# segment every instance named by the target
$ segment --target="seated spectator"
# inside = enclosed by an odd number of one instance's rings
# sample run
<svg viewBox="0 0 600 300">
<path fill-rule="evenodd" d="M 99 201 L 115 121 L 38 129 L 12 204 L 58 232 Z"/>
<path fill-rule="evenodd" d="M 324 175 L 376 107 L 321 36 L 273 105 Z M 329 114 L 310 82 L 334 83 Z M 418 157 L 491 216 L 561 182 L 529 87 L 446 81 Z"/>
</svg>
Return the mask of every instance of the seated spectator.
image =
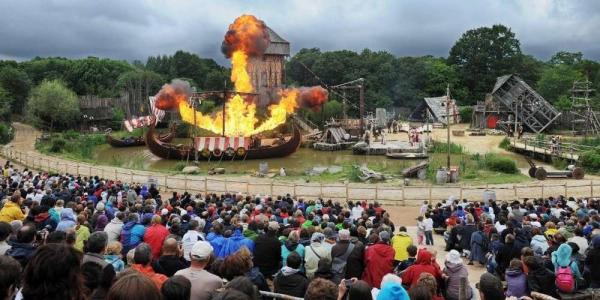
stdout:
<svg viewBox="0 0 600 300">
<path fill-rule="evenodd" d="M 305 250 L 304 246 L 299 243 L 299 234 L 295 231 L 291 231 L 288 236 L 288 238 L 282 246 L 281 244 L 281 249 L 282 265 L 285 266 L 287 261 L 287 257 L 294 251 L 304 261 Z"/>
<path fill-rule="evenodd" d="M 418 252 L 417 257 L 415 264 L 406 269 L 402 275 L 402 284 L 411 287 L 416 284 L 421 273 L 428 273 L 432 275 L 439 281 L 442 279 L 441 271 L 432 264 L 431 254 L 428 250 L 423 249 Z"/>
<path fill-rule="evenodd" d="M 397 267 L 396 266 L 395 272 L 399 274 L 415 263 L 418 249 L 415 245 L 409 245 L 406 250 L 408 254 L 408 258 L 400 263 Z"/>
<path fill-rule="evenodd" d="M 259 290 L 270 291 L 267 282 L 264 277 L 257 268 L 253 266 L 252 255 L 250 251 L 247 248 L 243 247 L 233 254 L 226 257 L 225 258 L 219 267 L 219 274 L 227 280 L 232 280 L 236 277 L 240 276 L 244 276 L 250 279 L 257 286 Z"/>
<path fill-rule="evenodd" d="M 16 242 L 12 243 L 11 248 L 7 250 L 6 255 L 11 257 L 17 260 L 21 265 L 24 269 L 34 254 L 36 250 L 36 231 L 34 225 L 24 225 L 19 229 L 17 233 Z"/>
<path fill-rule="evenodd" d="M 417 286 L 427 286 L 431 294 L 433 300 L 444 300 L 444 297 L 438 295 L 438 287 L 437 280 L 431 274 L 427 273 L 424 273 L 419 276 Z"/>
<path fill-rule="evenodd" d="M 23 221 L 26 217 L 24 213 L 21 208 L 22 202 L 23 204 L 23 199 L 21 198 L 20 193 L 14 193 L 9 199 L 0 210 L 0 222 L 4 222 L 9 223 L 16 220 Z"/>
<path fill-rule="evenodd" d="M 153 281 L 157 288 L 160 289 L 167 278 L 165 275 L 157 273 L 153 270 L 151 266 L 152 256 L 151 249 L 149 245 L 145 243 L 141 243 L 135 248 L 134 257 L 134 263 L 130 268 L 139 272 Z"/>
<path fill-rule="evenodd" d="M 5 222 L 0 222 L 0 255 L 5 255 L 6 253 L 11 247 L 7 242 L 7 241 L 10 236 L 12 232 L 12 228 L 9 223 Z"/>
<path fill-rule="evenodd" d="M 172 276 L 178 271 L 189 267 L 188 263 L 182 256 L 181 250 L 176 239 L 172 238 L 166 238 L 163 244 L 161 253 L 160 257 L 152 262 L 152 267 L 155 272 L 162 274 L 168 277 Z"/>
<path fill-rule="evenodd" d="M 168 279 L 163 285 L 161 289 L 161 293 L 163 297 L 163 300 L 190 300 L 191 290 L 191 282 L 185 277 L 179 275 L 173 276 Z"/>
<path fill-rule="evenodd" d="M 527 277 L 528 287 L 530 292 L 535 292 L 544 293 L 552 296 L 557 297 L 554 272 L 547 269 L 544 265 L 543 259 L 538 257 L 533 256 L 529 256 L 524 259 L 524 263 L 529 270 Z"/>
<path fill-rule="evenodd" d="M 261 299 L 258 289 L 254 283 L 247 277 L 239 276 L 230 281 L 225 287 L 225 291 L 234 290 L 240 292 L 247 297 L 245 299 L 253 300 L 257 300 Z M 239 298 L 233 298 L 236 299 L 241 299 Z"/>
<path fill-rule="evenodd" d="M 125 214 L 122 212 L 118 212 L 112 220 L 104 227 L 103 231 L 105 231 L 108 235 L 108 237 L 109 243 L 113 241 L 120 241 L 121 232 L 124 224 L 123 221 L 125 218 Z"/>
<path fill-rule="evenodd" d="M 161 216 L 154 215 L 151 220 L 151 225 L 146 228 L 143 239 L 145 243 L 149 245 L 152 250 L 152 260 L 158 259 L 160 255 L 161 249 L 165 240 L 169 234 L 169 232 L 166 227 L 162 224 L 162 220 Z"/>
<path fill-rule="evenodd" d="M 464 265 L 459 252 L 455 250 L 451 250 L 446 256 L 445 263 L 445 267 L 443 272 L 443 276 L 446 281 L 446 293 L 445 298 L 449 300 L 459 300 L 459 291 L 462 279 L 465 278 L 467 286 L 470 286 L 468 282 L 468 271 Z M 471 289 L 466 289 L 466 298 L 470 299 L 472 295 Z"/>
<path fill-rule="evenodd" d="M 478 283 L 477 288 L 479 289 L 480 299 L 483 300 L 504 300 L 505 298 L 503 287 L 501 281 L 497 277 L 487 272 L 482 274 Z"/>
<path fill-rule="evenodd" d="M 61 220 L 58 224 L 56 228 L 57 231 L 62 231 L 66 232 L 70 229 L 74 229 L 77 225 L 77 220 L 75 215 L 72 209 L 70 208 L 64 208 L 61 212 Z"/>
<path fill-rule="evenodd" d="M 258 268 L 265 278 L 271 278 L 280 268 L 281 246 L 277 234 L 279 230 L 279 223 L 272 221 L 268 223 L 266 232 L 257 237 L 255 243 L 255 249 L 254 264 Z"/>
<path fill-rule="evenodd" d="M 410 300 L 409 295 L 405 289 L 404 289 L 400 283 L 394 282 L 386 282 L 382 284 L 382 287 L 375 299 L 378 300 Z"/>
<path fill-rule="evenodd" d="M 304 274 L 300 270 L 303 261 L 297 252 L 292 252 L 287 256 L 286 265 L 274 276 L 274 292 L 288 295 L 296 297 L 303 297 L 308 285 L 308 280 Z"/>
<path fill-rule="evenodd" d="M 0 299 L 13 299 L 18 290 L 20 286 L 21 280 L 21 276 L 22 268 L 20 263 L 14 259 L 10 257 L 4 255 L 0 255 Z M 1 223 L 8 224 L 3 222 Z"/>
<path fill-rule="evenodd" d="M 395 251 L 394 264 L 396 267 L 400 263 L 407 260 L 409 258 L 409 254 L 407 251 L 407 247 L 413 244 L 413 240 L 407 233 L 406 227 L 400 225 L 398 234 L 394 235 L 391 240 L 391 244 Z"/>
<path fill-rule="evenodd" d="M 138 272 L 129 272 L 120 277 L 111 287 L 107 295 L 106 300 L 162 300 L 161 293 L 154 281 Z M 149 248 L 148 251 L 150 253 Z"/>
<path fill-rule="evenodd" d="M 313 278 L 316 271 L 317 271 L 319 262 L 322 259 L 327 259 L 331 262 L 331 248 L 328 243 L 324 243 L 325 237 L 322 233 L 316 232 L 312 234 L 310 246 L 305 247 L 305 251 L 304 264 L 305 268 L 307 277 L 309 280 Z"/>
<path fill-rule="evenodd" d="M 531 232 L 533 236 L 532 236 L 530 244 L 531 248 L 533 249 L 534 255 L 538 256 L 542 256 L 548 250 L 549 246 L 548 242 L 545 235 L 544 236 L 539 228 L 533 228 Z"/>
<path fill-rule="evenodd" d="M 600 235 L 596 235 L 592 240 L 590 247 L 585 260 L 585 266 L 590 270 L 600 270 Z M 589 272 L 590 288 L 600 288 L 600 272 Z"/>
<path fill-rule="evenodd" d="M 529 294 L 527 288 L 527 278 L 523 271 L 522 264 L 521 260 L 517 259 L 511 260 L 508 270 L 505 273 L 505 278 L 507 285 L 506 293 L 505 293 L 507 297 L 515 297 L 518 299 Z"/>
<path fill-rule="evenodd" d="M 113 241 L 108 244 L 104 257 L 104 259 L 107 263 L 112 265 L 114 270 L 118 273 L 124 270 L 125 264 L 122 259 L 122 246 L 120 242 L 116 241 Z"/>
<path fill-rule="evenodd" d="M 315 278 L 317 279 L 312 280 L 308 286 L 304 298 L 306 300 L 338 300 L 338 287 L 332 282 L 328 280 L 320 278 Z"/>
<path fill-rule="evenodd" d="M 338 286 L 338 300 L 344 300 L 342 299 L 351 300 L 372 300 L 371 287 L 365 281 L 354 278 L 352 279 L 342 280 Z M 347 281 L 351 283 L 350 285 L 347 285 Z"/>
<path fill-rule="evenodd" d="M 411 300 L 431 300 L 434 298 L 433 297 L 429 288 L 428 286 L 422 285 L 417 284 L 417 285 L 411 288 L 408 293 Z"/>
<path fill-rule="evenodd" d="M 202 218 L 200 222 L 196 220 L 190 220 L 188 227 L 188 231 L 184 235 L 181 241 L 183 249 L 183 256 L 185 260 L 190 261 L 189 254 L 194 244 L 198 241 L 203 240 L 207 240 L 203 234 L 202 230 L 203 232 L 205 226 L 205 222 Z"/>
<path fill-rule="evenodd" d="M 49 244 L 40 247 L 31 258 L 24 271 L 23 276 L 23 286 L 21 290 L 22 299 L 26 300 L 41 299 L 74 299 L 81 300 L 85 299 L 83 288 L 81 269 L 81 263 L 82 256 L 77 250 L 64 244 Z"/>
<path fill-rule="evenodd" d="M 222 280 L 217 276 L 210 273 L 206 270 L 213 256 L 213 248 L 209 242 L 199 241 L 194 244 L 190 252 L 191 264 L 189 268 L 181 270 L 175 273 L 175 275 L 180 275 L 186 277 L 192 284 L 191 295 L 190 299 L 206 300 L 210 299 L 211 293 L 223 286 Z"/>
<path fill-rule="evenodd" d="M 368 247 L 365 251 L 365 270 L 363 274 L 362 279 L 374 287 L 379 288 L 384 275 L 393 272 L 394 249 L 389 245 L 390 235 L 388 231 L 381 231 L 378 236 L 378 242 L 375 244 Z"/>
<path fill-rule="evenodd" d="M 106 251 L 108 241 L 108 237 L 107 233 L 102 231 L 98 231 L 93 233 L 89 238 L 86 245 L 86 252 L 83 258 L 82 263 L 90 262 L 94 262 L 98 264 L 103 268 L 110 264 L 106 262 L 104 258 L 104 255 Z"/>
</svg>

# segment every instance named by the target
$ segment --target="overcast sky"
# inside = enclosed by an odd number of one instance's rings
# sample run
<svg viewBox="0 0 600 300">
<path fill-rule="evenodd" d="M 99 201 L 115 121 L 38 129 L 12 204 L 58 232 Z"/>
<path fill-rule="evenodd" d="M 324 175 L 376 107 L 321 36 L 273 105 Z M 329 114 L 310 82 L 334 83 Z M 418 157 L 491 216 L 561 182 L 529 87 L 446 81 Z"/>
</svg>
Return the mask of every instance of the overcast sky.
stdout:
<svg viewBox="0 0 600 300">
<path fill-rule="evenodd" d="M 365 48 L 388 51 L 400 56 L 408 55 L 417 56 L 426 55 L 447 56 L 451 46 L 466 30 L 500 23 L 512 28 L 520 42 L 524 52 L 545 60 L 558 50 L 581 51 L 587 58 L 600 60 L 600 1 L 596 0 L 459 0 L 454 1 L 438 0 L 357 0 L 329 1 L 309 0 L 235 1 L 213 0 L 193 1 L 173 0 L 169 1 L 153 0 L 0 0 L 0 59 L 24 60 L 37 56 L 60 56 L 73 58 L 91 56 L 130 60 L 139 59 L 143 61 L 150 55 L 171 54 L 180 49 L 196 53 L 203 57 L 212 58 L 223 64 L 227 63 L 220 52 L 220 45 L 228 25 L 240 14 L 254 14 L 291 43 L 293 53 L 304 47 L 315 47 L 325 50 L 349 49 L 359 51 Z"/>
</svg>

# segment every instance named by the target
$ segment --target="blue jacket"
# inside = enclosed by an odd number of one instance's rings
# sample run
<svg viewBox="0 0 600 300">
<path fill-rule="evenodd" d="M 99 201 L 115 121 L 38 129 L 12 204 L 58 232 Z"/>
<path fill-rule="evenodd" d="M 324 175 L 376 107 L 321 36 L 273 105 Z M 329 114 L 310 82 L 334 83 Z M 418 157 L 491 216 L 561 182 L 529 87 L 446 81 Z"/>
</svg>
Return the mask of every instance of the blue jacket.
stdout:
<svg viewBox="0 0 600 300">
<path fill-rule="evenodd" d="M 220 250 L 217 254 L 217 257 L 223 258 L 234 253 L 242 247 L 246 247 L 252 254 L 254 251 L 254 242 L 251 240 L 243 236 L 240 230 L 235 230 L 232 236 L 224 240 L 224 242 Z"/>
<path fill-rule="evenodd" d="M 292 243 L 288 241 L 287 241 L 281 246 L 282 266 L 286 266 L 287 264 L 287 258 L 292 252 L 296 252 L 300 257 L 304 262 L 304 259 L 305 249 L 304 245 L 297 243 Z"/>
<path fill-rule="evenodd" d="M 144 226 L 138 223 L 134 222 L 127 222 L 123 227 L 121 234 L 121 242 L 123 246 L 123 253 L 126 254 L 129 250 L 134 248 L 142 242 L 146 230 Z"/>
<path fill-rule="evenodd" d="M 218 256 L 221 252 L 221 248 L 222 248 L 226 241 L 226 240 L 222 235 L 214 233 L 215 232 L 211 232 L 207 235 L 206 239 L 211 245 L 213 247 L 213 251 L 218 258 L 223 258 L 223 256 Z"/>
<path fill-rule="evenodd" d="M 56 231 L 61 231 L 65 232 L 69 229 L 73 228 L 77 225 L 75 216 L 72 209 L 70 208 L 63 208 L 61 212 L 61 220 L 58 224 L 56 228 Z"/>
</svg>

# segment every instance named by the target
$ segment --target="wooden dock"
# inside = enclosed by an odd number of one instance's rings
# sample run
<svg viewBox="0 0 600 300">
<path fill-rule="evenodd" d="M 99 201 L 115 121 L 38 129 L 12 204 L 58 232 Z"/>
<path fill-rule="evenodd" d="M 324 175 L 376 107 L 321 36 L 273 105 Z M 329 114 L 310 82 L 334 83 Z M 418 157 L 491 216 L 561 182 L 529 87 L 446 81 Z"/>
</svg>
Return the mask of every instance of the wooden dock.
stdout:
<svg viewBox="0 0 600 300">
<path fill-rule="evenodd" d="M 531 154 L 540 156 L 544 156 L 546 158 L 550 158 L 554 157 L 576 162 L 579 160 L 579 155 L 577 151 L 573 151 L 571 147 L 566 147 L 557 151 L 553 151 L 548 145 L 543 145 L 542 143 L 525 140 L 516 140 L 512 139 L 509 146 L 514 151 L 524 153 L 531 155 Z"/>
</svg>

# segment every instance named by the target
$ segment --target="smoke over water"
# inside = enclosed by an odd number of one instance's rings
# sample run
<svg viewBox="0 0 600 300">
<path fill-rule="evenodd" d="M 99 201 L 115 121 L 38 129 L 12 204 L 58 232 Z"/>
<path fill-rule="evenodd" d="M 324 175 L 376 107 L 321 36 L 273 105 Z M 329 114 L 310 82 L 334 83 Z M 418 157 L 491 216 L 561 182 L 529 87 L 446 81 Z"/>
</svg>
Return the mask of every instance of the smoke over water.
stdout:
<svg viewBox="0 0 600 300">
<path fill-rule="evenodd" d="M 221 49 L 226 58 L 231 58 L 236 51 L 240 51 L 251 57 L 257 57 L 262 56 L 269 45 L 270 40 L 266 24 L 262 21 L 251 15 L 243 15 L 239 17 L 230 25 L 222 43 Z"/>
<path fill-rule="evenodd" d="M 185 102 L 191 95 L 191 87 L 189 83 L 185 81 L 177 79 L 175 79 L 169 84 L 165 84 L 161 89 L 156 95 L 156 100 L 155 104 L 158 109 L 165 110 L 170 110 L 175 109 L 179 107 L 179 103 Z"/>
<path fill-rule="evenodd" d="M 328 99 L 328 91 L 320 86 L 316 86 L 312 87 L 303 87 L 299 88 L 300 92 L 299 93 L 299 101 L 302 106 L 306 107 L 311 108 L 318 111 L 321 107 Z"/>
</svg>

